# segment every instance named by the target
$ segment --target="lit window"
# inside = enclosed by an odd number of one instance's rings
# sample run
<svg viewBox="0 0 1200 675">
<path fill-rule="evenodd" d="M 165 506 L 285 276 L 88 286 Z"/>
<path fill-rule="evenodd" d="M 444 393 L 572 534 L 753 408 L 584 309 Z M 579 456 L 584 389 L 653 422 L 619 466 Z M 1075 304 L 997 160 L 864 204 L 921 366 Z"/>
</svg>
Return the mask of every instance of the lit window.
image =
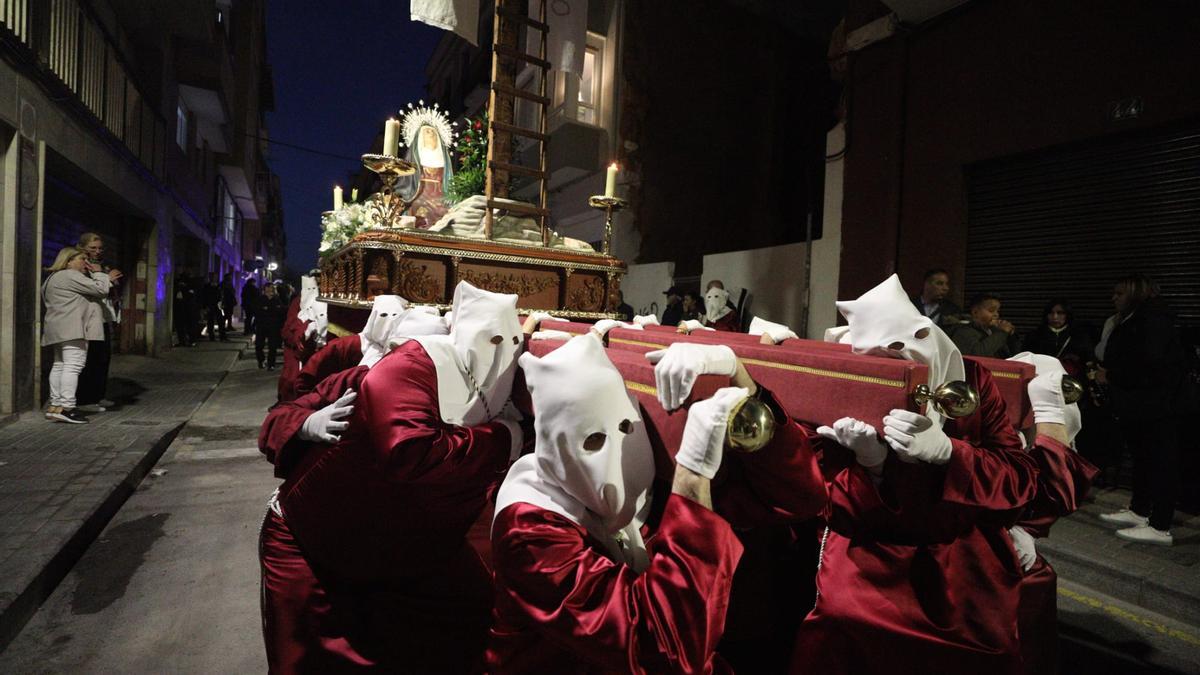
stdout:
<svg viewBox="0 0 1200 675">
<path fill-rule="evenodd" d="M 177 107 L 177 116 L 176 141 L 179 147 L 186 152 L 187 148 L 188 131 L 187 124 L 187 109 L 182 100 L 179 100 Z"/>
<path fill-rule="evenodd" d="M 588 32 L 578 96 L 577 120 L 587 124 L 598 124 L 599 115 L 598 111 L 601 98 L 602 74 L 602 57 L 604 45 L 604 37 Z"/>
</svg>

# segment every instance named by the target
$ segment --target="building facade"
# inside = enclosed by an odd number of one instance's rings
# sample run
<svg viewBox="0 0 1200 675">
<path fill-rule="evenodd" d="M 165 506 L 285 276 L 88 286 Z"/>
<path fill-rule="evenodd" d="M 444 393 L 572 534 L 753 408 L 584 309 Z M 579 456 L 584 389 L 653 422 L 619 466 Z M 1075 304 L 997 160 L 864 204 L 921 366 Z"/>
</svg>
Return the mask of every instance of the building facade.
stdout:
<svg viewBox="0 0 1200 675">
<path fill-rule="evenodd" d="M 125 0 L 0 0 L 0 38 L 6 46 L 0 64 L 0 270 L 0 415 L 36 408 L 44 396 L 44 372 L 49 365 L 39 346 L 42 268 L 85 230 L 104 236 L 107 262 L 126 273 L 121 288 L 121 319 L 114 341 L 115 351 L 154 354 L 171 347 L 173 283 L 178 273 L 231 275 L 238 287 L 272 260 L 281 261 L 283 238 L 277 185 L 265 161 L 263 116 L 272 103 L 270 71 L 265 59 L 265 0 L 184 0 L 164 4 Z"/>
</svg>

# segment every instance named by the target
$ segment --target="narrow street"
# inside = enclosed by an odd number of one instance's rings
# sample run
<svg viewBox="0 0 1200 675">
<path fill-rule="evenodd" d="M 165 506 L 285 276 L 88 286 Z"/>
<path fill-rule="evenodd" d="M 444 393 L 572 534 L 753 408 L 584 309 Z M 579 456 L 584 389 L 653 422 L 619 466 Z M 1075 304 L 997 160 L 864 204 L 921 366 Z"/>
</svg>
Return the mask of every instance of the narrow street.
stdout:
<svg viewBox="0 0 1200 675">
<path fill-rule="evenodd" d="M 257 534 L 267 497 L 277 482 L 256 447 L 257 428 L 273 399 L 276 373 L 257 370 L 252 358 L 238 360 L 211 395 L 186 424 L 156 466 L 0 658 L 0 673 L 101 673 L 106 672 L 253 673 L 266 671 L 260 630 Z M 1063 673 L 1200 673 L 1200 629 L 1123 602 L 1097 590 L 1062 579 L 1058 590 Z"/>
</svg>

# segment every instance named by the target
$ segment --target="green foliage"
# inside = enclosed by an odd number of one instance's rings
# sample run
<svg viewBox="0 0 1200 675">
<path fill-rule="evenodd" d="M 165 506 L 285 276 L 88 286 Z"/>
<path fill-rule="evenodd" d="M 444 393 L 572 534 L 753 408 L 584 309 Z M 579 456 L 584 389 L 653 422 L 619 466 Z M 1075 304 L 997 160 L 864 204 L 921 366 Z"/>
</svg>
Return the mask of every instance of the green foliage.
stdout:
<svg viewBox="0 0 1200 675">
<path fill-rule="evenodd" d="M 456 204 L 463 200 L 475 195 L 483 194 L 485 187 L 485 168 L 481 165 L 468 168 L 461 168 L 450 178 L 443 200 L 449 205 Z"/>
</svg>

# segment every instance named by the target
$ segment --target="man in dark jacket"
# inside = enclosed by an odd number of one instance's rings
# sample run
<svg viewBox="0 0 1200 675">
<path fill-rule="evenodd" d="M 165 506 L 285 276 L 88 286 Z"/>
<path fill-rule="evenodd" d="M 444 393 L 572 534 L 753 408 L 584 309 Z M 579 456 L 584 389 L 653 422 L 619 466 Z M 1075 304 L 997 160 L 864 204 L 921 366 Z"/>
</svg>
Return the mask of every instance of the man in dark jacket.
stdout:
<svg viewBox="0 0 1200 675">
<path fill-rule="evenodd" d="M 226 331 L 232 331 L 234 311 L 237 306 L 237 297 L 232 275 L 226 275 L 221 285 L 221 307 L 224 319 L 224 327 Z"/>
<path fill-rule="evenodd" d="M 950 288 L 950 280 L 948 272 L 941 268 L 935 268 L 927 271 L 924 277 L 922 293 L 911 297 L 914 304 L 919 311 L 939 325 L 943 325 L 956 322 L 962 310 L 948 299 Z"/>
<path fill-rule="evenodd" d="M 676 285 L 663 292 L 667 297 L 667 304 L 662 317 L 661 325 L 675 327 L 683 320 L 682 295 L 681 291 Z"/>
<path fill-rule="evenodd" d="M 259 298 L 255 313 L 256 318 L 255 345 L 257 362 L 260 369 L 265 367 L 269 370 L 274 370 L 277 352 L 281 342 L 281 332 L 287 307 L 278 296 L 274 285 L 268 283 Z M 264 347 L 269 348 L 264 355 Z"/>
<path fill-rule="evenodd" d="M 243 309 L 244 323 L 244 334 L 247 336 L 255 332 L 255 324 L 257 307 L 259 302 L 260 294 L 255 281 L 252 277 L 246 281 L 241 294 L 241 304 Z"/>
<path fill-rule="evenodd" d="M 216 341 L 219 330 L 221 341 L 227 341 L 224 319 L 220 308 L 221 296 L 221 289 L 217 279 L 217 273 L 209 273 L 208 281 L 201 290 L 201 299 L 206 316 L 207 330 L 210 341 Z"/>
</svg>

